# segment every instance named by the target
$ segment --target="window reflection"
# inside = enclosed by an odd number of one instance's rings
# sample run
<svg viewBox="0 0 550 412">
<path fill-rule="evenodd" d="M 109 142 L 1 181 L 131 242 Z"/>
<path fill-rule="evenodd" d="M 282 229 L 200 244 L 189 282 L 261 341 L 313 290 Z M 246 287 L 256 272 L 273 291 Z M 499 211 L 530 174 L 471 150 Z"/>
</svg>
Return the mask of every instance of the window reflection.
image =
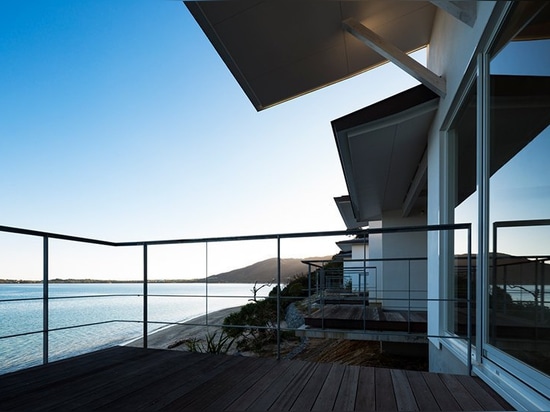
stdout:
<svg viewBox="0 0 550 412">
<path fill-rule="evenodd" d="M 490 216 L 492 233 L 491 276 L 489 280 L 489 343 L 499 349 L 545 373 L 550 374 L 550 65 L 549 7 L 541 13 L 509 42 L 491 62 L 491 111 Z"/>
<path fill-rule="evenodd" d="M 477 105 L 476 82 L 471 87 L 461 111 L 454 122 L 450 139 L 453 147 L 449 152 L 453 158 L 448 161 L 454 166 L 455 181 L 451 184 L 454 188 L 450 202 L 455 207 L 454 214 L 454 223 L 472 223 L 472 240 L 477 239 L 477 205 L 478 193 L 476 185 L 476 131 Z M 453 237 L 454 248 L 453 258 L 448 271 L 449 275 L 446 286 L 448 303 L 446 317 L 448 331 L 459 336 L 467 336 L 468 313 L 467 300 L 469 284 L 471 298 L 470 313 L 471 337 L 475 336 L 476 326 L 476 308 L 475 304 L 476 288 L 475 255 L 471 257 L 471 262 L 470 282 L 468 284 L 468 244 L 466 231 L 457 231 Z M 472 252 L 475 253 L 476 243 L 472 247 Z"/>
</svg>

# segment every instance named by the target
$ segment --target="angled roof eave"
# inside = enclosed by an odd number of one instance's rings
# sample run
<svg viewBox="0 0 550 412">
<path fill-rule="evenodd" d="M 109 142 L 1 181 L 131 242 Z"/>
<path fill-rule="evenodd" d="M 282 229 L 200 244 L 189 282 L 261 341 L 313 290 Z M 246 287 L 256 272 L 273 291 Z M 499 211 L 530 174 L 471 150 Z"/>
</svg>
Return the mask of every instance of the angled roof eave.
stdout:
<svg viewBox="0 0 550 412">
<path fill-rule="evenodd" d="M 238 1 L 184 1 L 189 11 L 254 106 L 259 111 L 359 74 L 385 63 L 387 59 L 368 47 L 344 29 L 343 22 L 350 18 L 368 26 L 406 54 L 426 46 L 429 42 L 437 7 L 428 1 L 372 0 L 359 2 L 306 0 L 294 1 L 242 0 Z"/>
<path fill-rule="evenodd" d="M 333 121 L 332 126 L 354 216 L 358 222 L 380 219 L 384 211 L 398 209 L 404 200 L 419 165 L 422 161 L 427 142 L 427 134 L 439 102 L 439 97 L 424 85 L 419 85 L 410 89 Z"/>
</svg>

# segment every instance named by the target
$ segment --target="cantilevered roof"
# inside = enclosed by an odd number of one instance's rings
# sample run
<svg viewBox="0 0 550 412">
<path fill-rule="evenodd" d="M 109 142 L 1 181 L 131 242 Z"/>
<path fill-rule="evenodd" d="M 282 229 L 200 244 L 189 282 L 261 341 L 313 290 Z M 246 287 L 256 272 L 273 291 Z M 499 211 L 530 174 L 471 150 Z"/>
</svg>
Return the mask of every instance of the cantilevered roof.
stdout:
<svg viewBox="0 0 550 412">
<path fill-rule="evenodd" d="M 422 84 L 406 91 L 333 121 L 332 125 L 355 219 L 358 223 L 381 218 L 383 211 L 401 210 L 405 217 L 425 205 L 426 175 L 427 165 L 426 152 L 428 130 L 438 106 L 439 97 Z M 352 224 L 346 221 L 348 227 Z"/>
<path fill-rule="evenodd" d="M 187 7 L 256 109 L 260 110 L 355 75 L 386 62 L 384 58 L 343 29 L 342 22 L 350 17 L 363 24 L 385 40 L 404 52 L 414 51 L 428 44 L 431 33 L 436 7 L 427 1 L 366 0 L 356 1 L 314 0 L 241 0 L 237 1 L 185 1 Z"/>
<path fill-rule="evenodd" d="M 357 221 L 354 214 L 351 202 L 350 195 L 345 195 L 343 196 L 333 198 L 335 199 L 336 205 L 347 228 L 348 229 L 357 229 L 365 227 L 369 225 L 369 221 Z"/>
</svg>

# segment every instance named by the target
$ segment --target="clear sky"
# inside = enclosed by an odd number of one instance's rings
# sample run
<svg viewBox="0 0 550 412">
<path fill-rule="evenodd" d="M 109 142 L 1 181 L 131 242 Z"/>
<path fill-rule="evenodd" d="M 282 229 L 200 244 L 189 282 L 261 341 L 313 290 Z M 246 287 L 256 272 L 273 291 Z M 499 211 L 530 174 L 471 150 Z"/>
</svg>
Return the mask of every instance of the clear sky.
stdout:
<svg viewBox="0 0 550 412">
<path fill-rule="evenodd" d="M 393 65 L 386 65 L 349 80 L 257 113 L 183 4 L 173 0 L 1 0 L 0 5 L 0 224 L 107 240 L 120 241 L 332 230 L 345 228 L 332 197 L 347 194 L 330 121 L 418 83 Z M 39 276 L 41 261 L 41 243 L 4 235 L 0 240 L 0 278 Z M 91 252 L 72 251 L 63 259 L 75 261 L 70 266 L 55 273 L 62 277 L 90 274 L 75 262 Z M 300 257 L 311 252 L 288 247 L 287 256 Z M 125 271 L 115 264 L 104 273 L 121 273 Z M 220 271 L 242 263 L 219 265 Z M 184 277 L 181 270 L 165 277 Z M 330 251 L 318 249 L 319 254 L 337 252 L 335 248 Z M 219 267 L 214 265 L 207 270 L 215 274 Z"/>
</svg>

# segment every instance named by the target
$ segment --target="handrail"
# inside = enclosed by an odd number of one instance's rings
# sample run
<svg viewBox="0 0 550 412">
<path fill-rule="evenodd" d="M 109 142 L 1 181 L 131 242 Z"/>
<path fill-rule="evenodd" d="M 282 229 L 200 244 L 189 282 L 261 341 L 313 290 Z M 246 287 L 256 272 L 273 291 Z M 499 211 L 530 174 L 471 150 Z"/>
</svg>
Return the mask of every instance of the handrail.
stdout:
<svg viewBox="0 0 550 412">
<path fill-rule="evenodd" d="M 353 229 L 312 232 L 216 237 L 131 241 L 116 242 L 70 235 L 5 226 L 0 226 L 0 232 L 11 233 L 43 238 L 43 252 L 44 256 L 43 273 L 43 297 L 20 299 L 24 300 L 43 300 L 43 330 L 7 336 L 0 336 L 0 339 L 25 335 L 43 333 L 43 363 L 48 363 L 49 348 L 48 343 L 48 336 L 49 332 L 109 323 L 120 322 L 143 323 L 143 345 L 147 348 L 148 324 L 180 325 L 184 323 L 176 322 L 163 322 L 148 320 L 147 315 L 148 298 L 153 296 L 186 297 L 206 297 L 208 303 L 208 288 L 205 295 L 166 295 L 150 294 L 148 290 L 147 256 L 148 246 L 181 244 L 205 244 L 207 248 L 209 243 L 222 242 L 265 240 L 270 239 L 277 241 L 277 307 L 281 308 L 281 302 L 287 298 L 280 296 L 281 284 L 281 259 L 280 244 L 282 239 L 289 239 L 340 236 L 351 236 L 366 237 L 373 234 L 467 230 L 469 239 L 468 268 L 468 279 L 470 279 L 471 264 L 471 224 L 451 224 L 382 228 Z M 49 239 L 54 239 L 74 242 L 94 244 L 113 247 L 143 247 L 143 280 L 139 282 L 143 287 L 143 293 L 66 296 L 49 296 Z M 50 328 L 48 316 L 49 312 L 48 302 L 51 300 L 111 296 L 130 296 L 143 298 L 143 320 L 112 320 L 54 328 Z M 471 320 L 470 311 L 471 307 L 470 282 L 468 280 L 468 295 L 466 299 L 443 299 L 415 298 L 410 296 L 406 298 L 390 297 L 392 301 L 409 301 L 409 306 L 412 301 L 422 301 L 427 302 L 436 301 L 441 302 L 446 301 L 467 302 L 468 316 L 468 335 L 467 339 L 471 349 Z M 293 330 L 281 326 L 281 320 L 278 309 L 276 326 L 254 327 L 260 329 L 276 329 L 278 357 L 280 357 L 280 333 L 284 330 Z M 366 259 L 371 261 L 408 261 L 410 266 L 410 261 L 426 261 L 427 257 L 411 257 L 409 258 L 384 258 Z M 0 302 L 15 301 L 19 299 L 4 299 Z M 303 262 L 319 262 L 321 261 L 312 259 Z M 365 261 L 365 259 L 350 259 L 350 261 Z M 450 337 L 448 336 L 431 336 L 424 334 L 428 337 Z M 207 325 L 216 326 L 223 326 L 210 324 L 207 317 Z M 414 290 L 414 292 L 425 292 L 425 290 Z M 214 297 L 228 297 L 218 295 Z"/>
<path fill-rule="evenodd" d="M 96 244 L 108 246 L 120 247 L 129 246 L 160 245 L 195 243 L 207 243 L 237 241 L 277 239 L 290 239 L 299 238 L 339 236 L 343 235 L 347 236 L 360 235 L 392 233 L 423 232 L 470 229 L 471 224 L 467 223 L 449 224 L 417 226 L 395 227 L 339 230 L 314 232 L 303 232 L 276 234 L 250 235 L 221 237 L 189 238 L 158 240 L 129 241 L 117 242 L 96 239 L 55 233 L 0 225 L 0 232 L 20 234 L 54 239 Z"/>
</svg>

